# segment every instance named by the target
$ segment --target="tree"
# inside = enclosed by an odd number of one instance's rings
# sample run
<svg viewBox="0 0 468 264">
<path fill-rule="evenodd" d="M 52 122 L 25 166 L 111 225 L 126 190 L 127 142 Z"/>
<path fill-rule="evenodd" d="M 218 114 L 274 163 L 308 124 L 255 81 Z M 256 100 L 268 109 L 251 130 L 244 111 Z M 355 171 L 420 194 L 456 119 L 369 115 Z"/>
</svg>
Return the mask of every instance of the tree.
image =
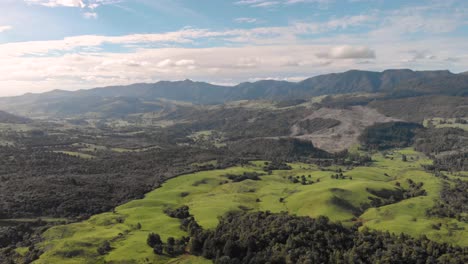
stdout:
<svg viewBox="0 0 468 264">
<path fill-rule="evenodd" d="M 163 253 L 163 246 L 162 244 L 158 244 L 153 247 L 153 252 L 158 255 L 162 255 Z"/>
<path fill-rule="evenodd" d="M 153 233 L 152 233 L 148 235 L 147 242 L 148 245 L 153 248 L 157 245 L 161 245 L 163 244 L 161 239 L 160 235 Z"/>
<path fill-rule="evenodd" d="M 100 255 L 104 255 L 110 251 L 112 250 L 112 248 L 109 242 L 109 241 L 105 240 L 107 241 L 104 241 L 102 245 L 97 249 L 98 254 Z"/>
</svg>

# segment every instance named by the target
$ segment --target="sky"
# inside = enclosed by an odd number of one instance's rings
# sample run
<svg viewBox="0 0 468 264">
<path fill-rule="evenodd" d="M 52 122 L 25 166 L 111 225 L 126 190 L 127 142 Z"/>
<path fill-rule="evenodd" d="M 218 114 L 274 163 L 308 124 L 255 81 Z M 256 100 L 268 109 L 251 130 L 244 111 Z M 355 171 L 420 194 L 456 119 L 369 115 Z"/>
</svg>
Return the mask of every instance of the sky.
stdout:
<svg viewBox="0 0 468 264">
<path fill-rule="evenodd" d="M 407 68 L 418 70 L 449 70 L 455 73 L 468 71 L 468 1 L 464 0 L 0 0 L 0 96 L 18 95 L 30 92 L 37 93 L 56 89 L 73 90 L 114 85 L 188 79 L 226 85 L 234 85 L 241 82 L 268 79 L 295 81 L 322 74 L 355 69 L 381 71 L 386 69 Z"/>
</svg>

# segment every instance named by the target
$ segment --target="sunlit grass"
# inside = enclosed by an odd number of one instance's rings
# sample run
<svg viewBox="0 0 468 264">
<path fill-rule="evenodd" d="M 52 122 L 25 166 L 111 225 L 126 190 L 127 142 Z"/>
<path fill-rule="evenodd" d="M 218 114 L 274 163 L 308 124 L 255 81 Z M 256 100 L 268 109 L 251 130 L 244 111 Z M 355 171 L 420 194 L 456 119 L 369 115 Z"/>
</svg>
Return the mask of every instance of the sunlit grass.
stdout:
<svg viewBox="0 0 468 264">
<path fill-rule="evenodd" d="M 188 235 L 179 228 L 180 224 L 179 220 L 167 216 L 163 211 L 168 207 L 176 208 L 187 204 L 199 224 L 205 228 L 213 228 L 219 223 L 217 218 L 232 210 L 270 211 L 274 212 L 287 211 L 292 214 L 315 217 L 325 215 L 336 221 L 349 221 L 356 216 L 352 208 L 358 208 L 363 203 L 369 202 L 368 198 L 372 195 L 365 188 L 394 190 L 397 181 L 406 186 L 406 179 L 411 179 L 416 182 L 423 182 L 428 195 L 405 200 L 394 204 L 367 210 L 362 216 L 357 216 L 367 227 L 398 233 L 403 232 L 415 236 L 423 234 L 437 241 L 468 245 L 466 224 L 447 219 L 429 218 L 425 215 L 425 211 L 432 206 L 441 188 L 441 180 L 421 170 L 421 165 L 431 162 L 421 154 L 409 149 L 387 152 L 385 156 L 379 153 L 372 156 L 375 161 L 371 167 L 358 167 L 348 170 L 344 167 L 340 167 L 345 175 L 353 178 L 338 180 L 329 177 L 336 172 L 329 170 L 321 170 L 315 165 L 300 163 L 291 164 L 293 169 L 289 171 L 275 171 L 270 175 L 261 176 L 261 181 L 225 182 L 227 173 L 238 174 L 245 172 L 254 172 L 263 173 L 264 161 L 254 161 L 248 166 L 200 172 L 171 179 L 164 183 L 162 187 L 147 194 L 144 199 L 132 201 L 116 208 L 115 212 L 111 212 L 97 215 L 86 221 L 52 228 L 45 233 L 45 240 L 40 246 L 46 251 L 36 263 L 102 263 L 106 262 L 125 263 L 211 263 L 206 260 L 188 256 L 176 259 L 155 255 L 146 244 L 147 235 L 152 232 L 159 233 L 164 241 L 169 237 L 179 237 Z M 309 185 L 294 184 L 287 177 L 304 175 L 315 183 Z M 111 252 L 104 256 L 99 256 L 96 249 L 105 241 L 110 241 L 113 248 Z M 431 225 L 440 222 L 446 226 L 437 231 Z M 402 154 L 408 155 L 408 162 L 402 161 Z M 75 253 L 75 257 L 65 257 L 69 252 Z M 460 230 L 454 230 L 454 223 L 458 226 Z M 337 198 L 347 204 L 336 202 Z"/>
</svg>

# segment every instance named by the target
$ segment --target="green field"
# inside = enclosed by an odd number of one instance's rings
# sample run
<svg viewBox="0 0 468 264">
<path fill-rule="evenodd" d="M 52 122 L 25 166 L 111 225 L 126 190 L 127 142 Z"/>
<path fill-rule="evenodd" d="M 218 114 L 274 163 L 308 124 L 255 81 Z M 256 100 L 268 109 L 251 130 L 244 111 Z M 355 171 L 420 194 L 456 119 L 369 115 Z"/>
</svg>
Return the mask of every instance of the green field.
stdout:
<svg viewBox="0 0 468 264">
<path fill-rule="evenodd" d="M 44 235 L 45 241 L 38 245 L 46 251 L 36 263 L 212 263 L 209 261 L 191 256 L 184 256 L 178 259 L 171 259 L 153 254 L 152 249 L 146 245 L 146 238 L 150 232 L 159 233 L 164 240 L 171 236 L 180 237 L 188 234 L 179 229 L 180 221 L 169 217 L 162 212 L 167 207 L 176 208 L 187 204 L 199 224 L 206 228 L 213 228 L 218 224 L 218 217 L 232 210 L 269 210 L 273 212 L 287 211 L 292 214 L 315 217 L 323 214 L 334 220 L 350 224 L 353 217 L 353 209 L 369 201 L 368 197 L 374 196 L 366 188 L 377 190 L 395 190 L 397 181 L 406 187 L 406 179 L 410 178 L 416 182 L 423 182 L 428 195 L 409 199 L 393 204 L 368 210 L 353 220 L 363 222 L 364 226 L 396 233 L 404 232 L 416 236 L 423 234 L 436 241 L 449 242 L 468 247 L 468 225 L 454 220 L 431 218 L 426 217 L 425 210 L 431 207 L 441 188 L 440 180 L 422 170 L 420 165 L 431 162 L 421 154 L 409 149 L 373 155 L 375 161 L 371 167 L 358 167 L 348 170 L 342 166 L 343 174 L 353 179 L 331 179 L 331 175 L 336 173 L 331 168 L 321 169 L 314 165 L 295 163 L 291 171 L 275 171 L 270 175 L 261 176 L 261 181 L 246 180 L 241 182 L 220 184 L 228 179 L 224 175 L 228 173 L 235 174 L 246 172 L 262 172 L 263 162 L 252 162 L 248 166 L 201 172 L 177 177 L 166 182 L 162 187 L 147 194 L 144 199 L 132 201 L 116 208 L 115 212 L 104 213 L 94 216 L 87 221 L 51 228 Z M 309 186 L 291 182 L 287 177 L 291 175 L 304 175 L 315 182 Z M 105 241 L 109 241 L 113 249 L 107 255 L 99 256 L 96 249 Z M 442 223 L 443 227 L 439 230 L 432 229 L 432 224 Z M 408 156 L 408 162 L 401 161 L 402 153 Z M 188 192 L 187 196 L 181 196 L 182 192 Z"/>
</svg>

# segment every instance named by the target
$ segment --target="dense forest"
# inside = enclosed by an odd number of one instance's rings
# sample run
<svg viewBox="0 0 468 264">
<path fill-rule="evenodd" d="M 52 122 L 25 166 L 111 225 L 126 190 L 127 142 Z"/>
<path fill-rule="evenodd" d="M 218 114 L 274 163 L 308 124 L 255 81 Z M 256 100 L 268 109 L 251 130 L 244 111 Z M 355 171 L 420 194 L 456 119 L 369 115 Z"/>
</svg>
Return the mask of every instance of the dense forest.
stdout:
<svg viewBox="0 0 468 264">
<path fill-rule="evenodd" d="M 365 129 L 363 133 L 360 135 L 360 139 L 364 146 L 370 149 L 384 150 L 385 149 L 406 147 L 412 145 L 416 133 L 415 130 L 423 127 L 418 124 L 414 123 L 398 122 L 389 122 L 387 123 L 380 123 L 369 127 Z"/>
<path fill-rule="evenodd" d="M 468 149 L 465 147 L 468 146 L 468 131 L 456 128 L 428 128 L 430 129 L 420 130 L 415 137 L 415 149 L 424 153 L 434 160 L 434 169 L 445 171 L 460 171 L 468 169 Z"/>
<path fill-rule="evenodd" d="M 325 217 L 320 217 L 316 219 L 294 216 L 283 213 L 257 212 L 253 213 L 241 212 L 232 212 L 223 217 L 217 227 L 213 230 L 202 230 L 189 216 L 188 228 L 191 237 L 178 240 L 170 238 L 164 243 L 157 234 L 150 234 L 148 238 L 148 245 L 154 248 L 155 254 L 166 254 L 171 255 L 184 254 L 186 244 L 190 254 L 199 255 L 212 260 L 217 263 L 335 263 L 464 263 L 468 261 L 467 249 L 433 242 L 424 237 L 414 238 L 404 235 L 396 235 L 385 232 L 371 231 L 367 229 L 358 230 L 358 226 L 348 228 L 338 223 L 332 223 Z"/>
<path fill-rule="evenodd" d="M 435 206 L 427 211 L 427 215 L 433 216 L 455 218 L 461 221 L 468 223 L 468 182 L 463 180 L 458 179 L 449 184 L 450 183 L 445 183 L 442 190 L 440 195 L 440 199 L 436 202 Z"/>
</svg>

